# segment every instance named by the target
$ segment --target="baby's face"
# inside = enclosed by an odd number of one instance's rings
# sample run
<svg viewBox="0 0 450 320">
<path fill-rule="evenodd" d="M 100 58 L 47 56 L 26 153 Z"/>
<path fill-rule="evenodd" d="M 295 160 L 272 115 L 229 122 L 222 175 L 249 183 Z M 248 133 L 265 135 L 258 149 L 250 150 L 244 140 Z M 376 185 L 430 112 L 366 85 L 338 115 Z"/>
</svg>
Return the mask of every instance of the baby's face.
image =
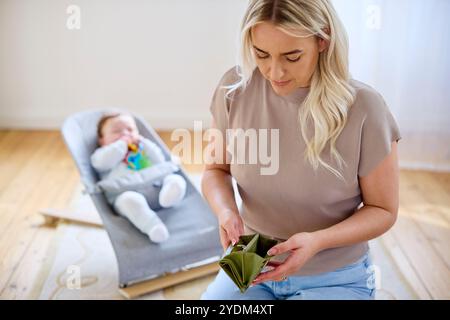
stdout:
<svg viewBox="0 0 450 320">
<path fill-rule="evenodd" d="M 120 139 L 123 139 L 128 142 L 137 142 L 139 135 L 138 130 L 136 124 L 134 120 L 131 116 L 127 115 L 121 115 L 107 120 L 102 129 L 102 136 L 99 140 L 101 146 L 107 145 L 112 143 Z"/>
</svg>

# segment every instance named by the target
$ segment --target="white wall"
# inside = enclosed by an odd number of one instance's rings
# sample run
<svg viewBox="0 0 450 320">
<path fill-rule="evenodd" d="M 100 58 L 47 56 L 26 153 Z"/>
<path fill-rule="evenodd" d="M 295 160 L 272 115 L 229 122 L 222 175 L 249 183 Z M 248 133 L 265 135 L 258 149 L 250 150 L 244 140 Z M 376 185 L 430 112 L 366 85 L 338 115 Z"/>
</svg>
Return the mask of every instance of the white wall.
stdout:
<svg viewBox="0 0 450 320">
<path fill-rule="evenodd" d="M 371 85 L 381 93 L 397 120 L 402 136 L 399 145 L 400 164 L 403 168 L 426 169 L 450 172 L 450 76 L 450 0 L 332 0 L 349 34 L 350 50 L 350 69 L 353 77 Z"/>
<path fill-rule="evenodd" d="M 92 107 L 119 106 L 143 115 L 153 127 L 168 129 L 182 127 L 192 128 L 194 120 L 203 120 L 206 126 L 210 124 L 209 104 L 215 87 L 224 71 L 235 64 L 238 31 L 248 0 L 0 0 L 0 127 L 45 128 L 58 128 L 66 116 L 74 112 Z M 450 171 L 450 57 L 449 52 L 450 0 L 333 0 L 349 34 L 350 46 L 350 69 L 354 77 L 375 87 L 384 97 L 397 120 L 402 134 L 399 150 L 402 167 Z M 81 30 L 70 30 L 66 27 L 67 7 L 73 3 L 81 8 Z M 379 25 L 367 22 L 373 21 L 373 7 L 379 13 Z"/>
<path fill-rule="evenodd" d="M 91 107 L 116 106 L 127 108 L 142 115 L 156 128 L 192 127 L 194 120 L 210 121 L 209 104 L 215 87 L 224 71 L 235 64 L 238 30 L 247 2 L 246 0 L 135 0 L 131 1 L 121 0 L 0 0 L 0 127 L 57 128 L 68 114 Z M 66 10 L 73 3 L 81 8 L 81 30 L 69 30 L 66 26 L 67 15 Z"/>
</svg>

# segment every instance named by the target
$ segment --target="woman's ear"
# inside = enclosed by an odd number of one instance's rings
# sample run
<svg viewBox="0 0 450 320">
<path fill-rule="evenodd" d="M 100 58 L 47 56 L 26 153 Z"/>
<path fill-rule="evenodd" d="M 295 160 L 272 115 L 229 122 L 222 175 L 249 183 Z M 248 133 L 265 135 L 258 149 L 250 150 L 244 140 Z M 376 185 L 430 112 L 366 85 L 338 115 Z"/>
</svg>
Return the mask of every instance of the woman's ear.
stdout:
<svg viewBox="0 0 450 320">
<path fill-rule="evenodd" d="M 329 45 L 329 41 L 325 39 L 321 38 L 318 38 L 318 42 L 319 52 L 321 53 L 325 51 L 328 47 Z"/>
<path fill-rule="evenodd" d="M 319 52 L 321 53 L 326 50 L 329 46 L 329 40 L 322 38 L 324 37 L 319 36 L 317 37 L 318 41 Z M 329 37 L 330 33 L 330 29 L 327 27 L 323 29 L 323 32 L 327 34 Z"/>
</svg>

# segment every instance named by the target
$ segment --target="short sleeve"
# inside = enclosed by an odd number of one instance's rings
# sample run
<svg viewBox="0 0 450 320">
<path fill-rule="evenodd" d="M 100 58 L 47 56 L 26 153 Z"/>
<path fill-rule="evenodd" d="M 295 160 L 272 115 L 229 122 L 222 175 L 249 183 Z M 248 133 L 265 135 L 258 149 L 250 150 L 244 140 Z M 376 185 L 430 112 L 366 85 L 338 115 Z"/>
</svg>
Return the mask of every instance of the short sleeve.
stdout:
<svg viewBox="0 0 450 320">
<path fill-rule="evenodd" d="M 365 116 L 363 122 L 361 134 L 360 157 L 359 161 L 358 174 L 361 177 L 368 175 L 374 169 L 391 153 L 391 142 L 401 140 L 401 134 L 397 123 L 393 115 L 386 104 L 383 98 L 378 93 L 374 92 L 365 96 L 364 103 Z"/>
<path fill-rule="evenodd" d="M 219 129 L 225 137 L 225 132 L 228 127 L 228 123 L 230 108 L 231 103 L 233 98 L 233 94 L 226 94 L 229 89 L 225 87 L 232 85 L 238 81 L 237 68 L 233 67 L 226 72 L 222 77 L 219 82 L 214 92 L 212 100 L 210 106 L 210 111 L 215 123 L 217 129 Z"/>
</svg>

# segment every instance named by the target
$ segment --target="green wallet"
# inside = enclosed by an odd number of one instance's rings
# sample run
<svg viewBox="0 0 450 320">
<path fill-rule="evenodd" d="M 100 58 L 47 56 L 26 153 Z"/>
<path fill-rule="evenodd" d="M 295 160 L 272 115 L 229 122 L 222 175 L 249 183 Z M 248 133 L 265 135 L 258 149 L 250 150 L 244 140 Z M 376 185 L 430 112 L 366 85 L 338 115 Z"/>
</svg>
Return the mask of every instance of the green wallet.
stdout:
<svg viewBox="0 0 450 320">
<path fill-rule="evenodd" d="M 232 247 L 230 253 L 224 256 L 219 262 L 220 266 L 238 287 L 243 294 L 246 291 L 252 282 L 262 270 L 273 256 L 268 256 L 267 251 L 279 242 L 278 240 L 272 239 L 257 233 L 258 234 L 246 235 L 241 235 L 238 242 Z"/>
</svg>

